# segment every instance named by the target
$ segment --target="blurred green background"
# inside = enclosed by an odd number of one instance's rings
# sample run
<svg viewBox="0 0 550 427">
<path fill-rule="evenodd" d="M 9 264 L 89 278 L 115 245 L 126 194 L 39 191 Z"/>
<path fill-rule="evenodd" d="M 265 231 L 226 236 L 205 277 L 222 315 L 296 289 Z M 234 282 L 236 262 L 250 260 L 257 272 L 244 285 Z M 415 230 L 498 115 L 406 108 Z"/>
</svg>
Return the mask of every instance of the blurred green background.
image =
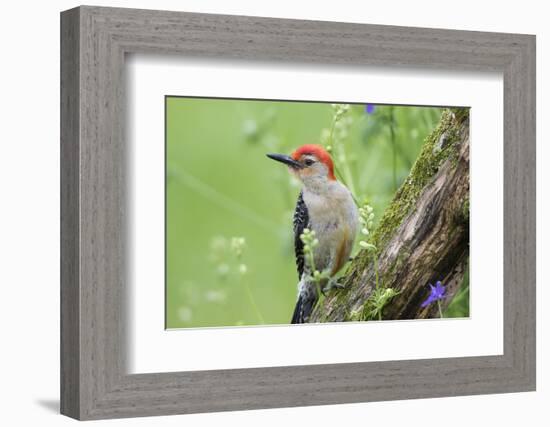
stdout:
<svg viewBox="0 0 550 427">
<path fill-rule="evenodd" d="M 335 121 L 335 107 L 328 103 L 211 99 L 166 97 L 166 328 L 273 324 L 288 324 L 294 307 L 298 280 L 294 261 L 292 214 L 300 186 L 292 179 L 284 166 L 266 158 L 266 152 L 290 153 L 304 143 L 322 143 L 331 145 L 336 166 L 348 186 L 353 189 L 357 200 L 368 200 L 376 215 L 375 226 L 399 185 L 408 174 L 425 138 L 436 127 L 442 112 L 442 108 L 401 106 L 353 105 Z M 467 282 L 464 289 L 451 304 L 447 313 L 455 317 L 468 315 Z"/>
</svg>

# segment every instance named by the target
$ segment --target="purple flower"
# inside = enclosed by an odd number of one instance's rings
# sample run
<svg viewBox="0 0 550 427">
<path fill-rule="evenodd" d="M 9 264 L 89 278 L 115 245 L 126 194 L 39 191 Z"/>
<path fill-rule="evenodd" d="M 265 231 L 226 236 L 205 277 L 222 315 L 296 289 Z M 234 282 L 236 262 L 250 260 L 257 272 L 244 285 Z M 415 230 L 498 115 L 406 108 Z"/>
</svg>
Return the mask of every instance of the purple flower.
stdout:
<svg viewBox="0 0 550 427">
<path fill-rule="evenodd" d="M 426 300 L 421 304 L 422 309 L 423 308 L 427 306 L 436 301 L 441 300 L 445 298 L 445 293 L 446 289 L 445 288 L 440 281 L 437 281 L 435 286 L 434 287 L 431 283 L 429 285 L 431 289 L 430 294 Z"/>
<path fill-rule="evenodd" d="M 366 104 L 365 107 L 365 111 L 367 114 L 371 114 L 373 113 L 375 109 L 375 105 L 373 104 Z"/>
</svg>

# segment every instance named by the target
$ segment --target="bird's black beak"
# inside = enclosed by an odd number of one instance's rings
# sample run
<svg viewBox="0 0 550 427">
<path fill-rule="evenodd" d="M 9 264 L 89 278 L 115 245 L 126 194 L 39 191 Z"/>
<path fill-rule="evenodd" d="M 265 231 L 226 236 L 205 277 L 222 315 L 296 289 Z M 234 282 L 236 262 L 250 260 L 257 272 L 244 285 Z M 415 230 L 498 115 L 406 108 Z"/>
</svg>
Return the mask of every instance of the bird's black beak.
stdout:
<svg viewBox="0 0 550 427">
<path fill-rule="evenodd" d="M 291 157 L 287 155 L 279 154 L 267 154 L 267 157 L 285 164 L 296 169 L 300 169 L 303 168 L 303 165 Z"/>
</svg>

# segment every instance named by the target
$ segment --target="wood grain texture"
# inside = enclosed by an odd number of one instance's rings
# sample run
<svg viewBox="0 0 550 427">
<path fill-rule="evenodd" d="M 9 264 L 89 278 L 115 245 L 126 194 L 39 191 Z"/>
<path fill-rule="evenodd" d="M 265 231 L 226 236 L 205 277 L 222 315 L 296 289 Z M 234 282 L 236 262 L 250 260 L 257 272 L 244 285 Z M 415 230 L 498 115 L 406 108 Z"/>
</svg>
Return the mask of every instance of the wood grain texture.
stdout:
<svg viewBox="0 0 550 427">
<path fill-rule="evenodd" d="M 232 16 L 92 7 L 85 6 L 62 13 L 61 172 L 62 321 L 61 412 L 77 419 L 94 419 L 266 408 L 533 390 L 535 386 L 535 41 L 534 36 Z M 383 65 L 441 69 L 502 71 L 504 75 L 505 196 L 504 201 L 504 354 L 500 356 L 209 371 L 128 375 L 126 368 L 126 293 L 131 279 L 125 252 L 132 239 L 127 230 L 127 143 L 124 137 L 125 110 L 124 56 L 129 53 L 173 54 L 195 57 L 291 62 L 297 67 L 306 63 L 351 67 Z"/>
<path fill-rule="evenodd" d="M 76 418 L 80 412 L 80 383 L 79 378 L 80 370 L 79 321 L 80 317 L 79 260 L 79 155 L 79 103 L 80 89 L 78 75 L 80 66 L 79 59 L 79 10 L 70 10 L 61 21 L 61 76 L 62 99 L 60 115 L 61 121 L 60 138 L 61 136 L 60 161 L 62 167 L 60 184 L 61 188 L 60 224 L 61 228 L 61 296 L 60 300 L 61 314 L 61 335 L 60 339 L 61 369 L 61 412 Z"/>
<path fill-rule="evenodd" d="M 389 204 L 370 240 L 377 248 L 376 254 L 366 250 L 360 251 L 339 280 L 344 289 L 330 292 L 312 314 L 308 322 L 323 322 L 368 320 L 369 302 L 377 286 L 387 287 L 399 292 L 380 313 L 380 320 L 439 318 L 438 303 L 422 307 L 422 303 L 428 296 L 427 283 L 435 284 L 438 279 L 445 285 L 445 299 L 440 303 L 444 311 L 459 289 L 468 268 L 469 252 L 470 153 L 469 111 L 449 110 L 443 112 L 439 124 L 426 139 L 419 155 L 409 174 Z"/>
</svg>

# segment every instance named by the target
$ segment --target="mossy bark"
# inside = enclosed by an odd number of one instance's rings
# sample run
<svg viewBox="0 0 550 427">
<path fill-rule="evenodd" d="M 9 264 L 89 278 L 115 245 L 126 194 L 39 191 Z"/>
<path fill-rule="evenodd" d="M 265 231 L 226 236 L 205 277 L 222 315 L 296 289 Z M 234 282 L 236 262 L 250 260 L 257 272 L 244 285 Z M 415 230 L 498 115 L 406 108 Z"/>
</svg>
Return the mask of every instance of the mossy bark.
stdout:
<svg viewBox="0 0 550 427">
<path fill-rule="evenodd" d="M 379 285 L 400 292 L 383 307 L 382 319 L 410 319 L 440 317 L 436 303 L 422 309 L 421 304 L 429 294 L 429 284 L 440 280 L 446 287 L 446 298 L 441 301 L 444 309 L 461 285 L 468 265 L 469 251 L 469 118 L 468 109 L 448 109 L 443 112 L 439 125 L 427 139 L 408 177 L 396 193 L 372 237 L 372 241 L 378 249 L 376 255 L 363 250 L 358 254 L 339 281 L 345 288 L 331 292 L 317 308 L 310 318 L 310 322 L 356 320 L 360 319 L 376 286 L 375 261 L 378 261 Z"/>
</svg>

